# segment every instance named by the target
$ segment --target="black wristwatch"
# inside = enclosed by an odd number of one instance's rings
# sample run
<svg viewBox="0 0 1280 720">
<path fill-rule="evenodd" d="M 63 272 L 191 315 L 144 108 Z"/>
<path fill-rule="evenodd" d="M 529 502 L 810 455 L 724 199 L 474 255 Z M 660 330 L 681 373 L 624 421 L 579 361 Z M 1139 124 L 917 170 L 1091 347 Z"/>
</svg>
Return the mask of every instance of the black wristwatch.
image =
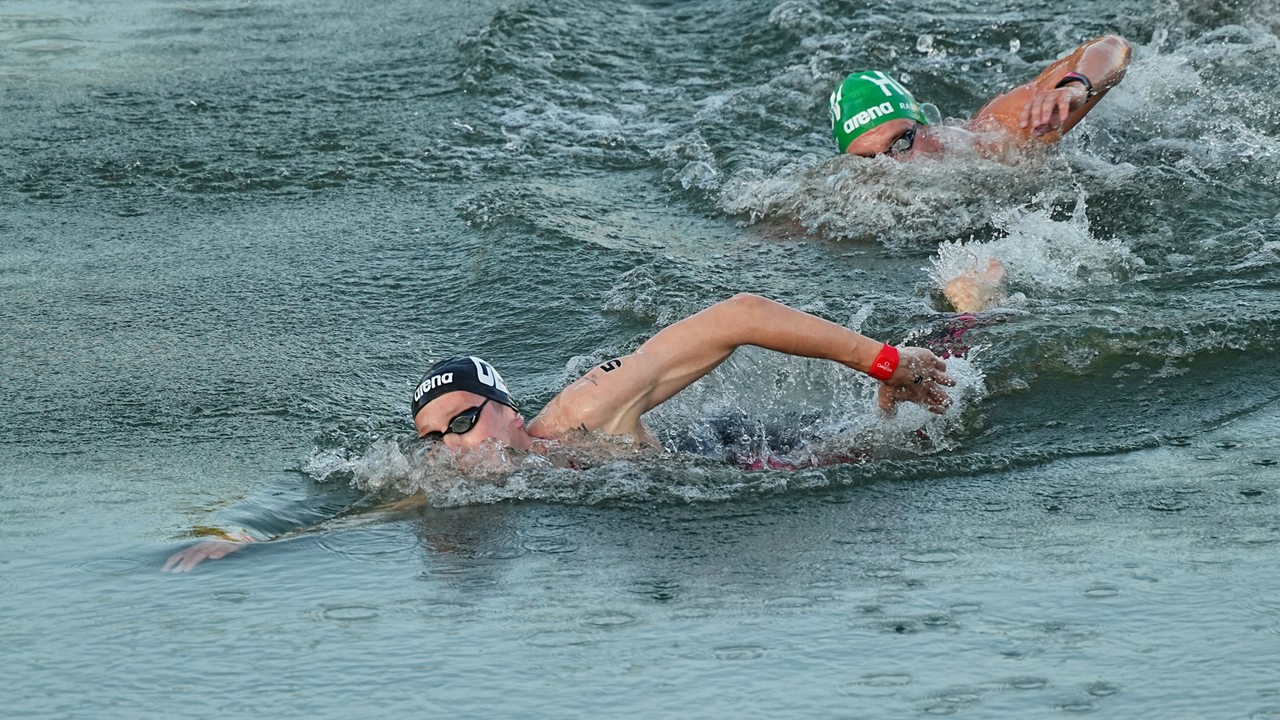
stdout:
<svg viewBox="0 0 1280 720">
<path fill-rule="evenodd" d="M 1078 82 L 1082 84 L 1086 90 L 1086 99 L 1094 97 L 1096 92 L 1091 82 L 1085 75 L 1074 71 L 1068 73 L 1055 85 L 1055 89 L 1063 87 L 1074 82 Z"/>
</svg>

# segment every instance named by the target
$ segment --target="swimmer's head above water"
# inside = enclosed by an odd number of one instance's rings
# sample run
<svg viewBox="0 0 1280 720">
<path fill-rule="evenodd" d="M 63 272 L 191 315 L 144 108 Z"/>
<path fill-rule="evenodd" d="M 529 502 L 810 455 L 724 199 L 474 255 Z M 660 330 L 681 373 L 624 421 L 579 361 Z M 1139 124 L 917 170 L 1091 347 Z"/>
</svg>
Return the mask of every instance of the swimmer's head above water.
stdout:
<svg viewBox="0 0 1280 720">
<path fill-rule="evenodd" d="M 456 356 L 434 363 L 415 387 L 412 397 L 412 414 L 419 437 L 442 440 L 450 449 L 456 450 L 474 446 L 490 439 L 496 439 L 508 446 L 527 450 L 528 437 L 524 430 L 524 422 L 502 378 L 488 362 L 473 356 Z"/>
<path fill-rule="evenodd" d="M 913 145 L 917 128 L 931 123 L 924 106 L 917 102 L 908 90 L 883 72 L 862 70 L 852 73 L 833 91 L 829 99 L 829 114 L 833 135 L 841 152 L 869 156 L 883 153 L 896 154 L 909 150 Z"/>
</svg>

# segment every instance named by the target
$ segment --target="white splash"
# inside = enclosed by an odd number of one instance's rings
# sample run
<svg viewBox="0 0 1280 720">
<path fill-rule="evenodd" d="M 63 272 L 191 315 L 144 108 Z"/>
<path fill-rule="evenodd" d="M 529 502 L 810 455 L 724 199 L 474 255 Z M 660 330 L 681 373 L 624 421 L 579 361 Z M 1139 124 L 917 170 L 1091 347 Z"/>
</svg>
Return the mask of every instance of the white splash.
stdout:
<svg viewBox="0 0 1280 720">
<path fill-rule="evenodd" d="M 1085 288 L 1116 284 L 1142 268 L 1145 263 L 1118 240 L 1101 240 L 1091 236 L 1084 201 L 1081 196 L 1072 215 L 1064 220 L 1054 220 L 1049 210 L 1012 209 L 997 216 L 994 222 L 1004 235 L 991 241 L 948 241 L 941 244 L 927 271 L 930 279 L 940 289 L 950 280 L 970 269 L 985 267 L 989 260 L 997 260 L 1005 266 L 1008 289 L 1039 297 L 1062 295 Z"/>
</svg>

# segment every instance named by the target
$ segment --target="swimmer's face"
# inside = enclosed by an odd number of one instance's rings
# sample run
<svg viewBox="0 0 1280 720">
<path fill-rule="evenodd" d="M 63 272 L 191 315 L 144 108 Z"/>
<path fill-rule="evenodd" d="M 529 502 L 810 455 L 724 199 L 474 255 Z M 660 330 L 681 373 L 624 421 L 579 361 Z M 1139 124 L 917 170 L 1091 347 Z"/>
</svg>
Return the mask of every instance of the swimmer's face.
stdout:
<svg viewBox="0 0 1280 720">
<path fill-rule="evenodd" d="M 504 446 L 525 450 L 530 446 L 529 436 L 524 430 L 524 420 L 513 408 L 477 394 L 463 391 L 445 393 L 431 401 L 419 411 L 414 420 L 419 437 L 439 437 L 446 447 L 455 453 L 475 448 L 488 441 L 495 441 Z"/>
<path fill-rule="evenodd" d="M 856 138 L 846 149 L 846 153 L 866 157 L 885 154 L 898 159 L 903 159 L 918 151 L 931 151 L 935 145 L 928 136 L 928 131 L 914 120 L 907 118 L 897 118 L 872 129 Z"/>
</svg>

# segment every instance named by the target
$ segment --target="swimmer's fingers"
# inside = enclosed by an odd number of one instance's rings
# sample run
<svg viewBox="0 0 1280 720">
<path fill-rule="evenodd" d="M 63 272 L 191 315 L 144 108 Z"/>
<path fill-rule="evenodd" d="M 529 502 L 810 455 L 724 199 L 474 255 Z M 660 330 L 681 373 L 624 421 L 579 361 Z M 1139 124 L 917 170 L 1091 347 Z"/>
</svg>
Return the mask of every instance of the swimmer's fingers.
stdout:
<svg viewBox="0 0 1280 720">
<path fill-rule="evenodd" d="M 947 367 L 945 361 L 935 356 L 933 359 L 932 371 L 929 379 L 936 384 L 948 386 L 955 386 L 956 382 L 946 371 Z"/>
<path fill-rule="evenodd" d="M 1080 106 L 1087 98 L 1087 90 L 1078 83 L 1072 83 L 1063 87 L 1050 90 L 1042 94 L 1035 95 L 1024 108 L 1023 117 L 1024 127 L 1033 128 L 1034 134 L 1039 135 L 1062 126 L 1065 122 L 1074 106 Z"/>
<path fill-rule="evenodd" d="M 1053 114 L 1044 119 L 1046 123 L 1052 123 L 1053 128 L 1061 127 L 1066 121 L 1071 111 L 1073 101 L 1075 94 L 1072 90 L 1083 87 L 1073 83 L 1074 84 L 1059 89 L 1055 93 L 1054 109 L 1057 115 Z"/>
<path fill-rule="evenodd" d="M 894 387 L 883 384 L 878 391 L 878 405 L 882 411 L 888 414 L 892 414 L 900 402 L 913 402 L 936 414 L 944 414 L 952 404 L 952 400 L 949 394 L 939 386 L 934 384 L 929 384 L 913 387 Z"/>
<path fill-rule="evenodd" d="M 900 360 L 898 368 L 887 382 L 897 385 L 919 385 L 933 383 L 952 386 L 956 383 L 946 372 L 946 363 L 932 352 L 924 348 L 914 347 L 901 347 L 899 351 Z"/>
<path fill-rule="evenodd" d="M 898 389 L 891 386 L 883 384 L 879 386 L 877 393 L 877 402 L 880 410 L 888 414 L 892 414 L 896 406 L 899 401 L 897 397 Z"/>
<path fill-rule="evenodd" d="M 953 401 L 949 394 L 939 386 L 933 385 L 928 389 L 926 402 L 922 403 L 927 409 L 936 414 L 944 414 L 950 407 Z"/>
<path fill-rule="evenodd" d="M 891 415 L 899 403 L 910 402 L 917 404 L 936 414 L 944 414 L 954 402 L 942 384 L 924 380 L 922 383 L 903 386 L 881 385 L 877 392 L 877 404 L 882 411 Z"/>
<path fill-rule="evenodd" d="M 181 573 L 189 572 L 205 560 L 220 559 L 231 553 L 243 548 L 245 543 L 222 540 L 208 540 L 184 549 L 170 556 L 162 568 L 162 572 Z"/>
<path fill-rule="evenodd" d="M 1052 129 L 1051 121 L 1058 106 L 1056 99 L 1057 90 L 1041 95 L 1036 96 L 1027 104 L 1027 119 L 1024 126 L 1032 129 L 1034 136 L 1042 135 Z"/>
</svg>

